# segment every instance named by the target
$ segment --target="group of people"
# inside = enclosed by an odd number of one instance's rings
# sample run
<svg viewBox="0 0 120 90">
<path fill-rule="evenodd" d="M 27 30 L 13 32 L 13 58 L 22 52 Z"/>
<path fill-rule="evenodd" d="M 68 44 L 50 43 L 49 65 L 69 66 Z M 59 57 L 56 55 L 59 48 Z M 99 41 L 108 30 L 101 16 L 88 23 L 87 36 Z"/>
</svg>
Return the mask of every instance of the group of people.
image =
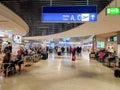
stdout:
<svg viewBox="0 0 120 90">
<path fill-rule="evenodd" d="M 8 48 L 8 51 L 5 52 L 4 54 L 5 54 L 3 58 L 2 66 L 4 66 L 1 68 L 4 68 L 4 73 L 6 77 L 7 68 L 8 69 L 13 68 L 14 70 L 14 72 L 16 72 L 16 68 L 15 65 L 18 65 L 19 67 L 19 71 L 21 71 L 21 64 L 23 64 L 22 56 L 24 55 L 24 51 L 21 47 L 20 50 L 17 51 L 17 54 L 15 59 L 13 60 L 12 52 L 11 51 L 10 52 Z"/>
<path fill-rule="evenodd" d="M 14 68 L 14 72 L 16 72 L 17 70 L 16 69 L 16 65 L 18 65 L 19 69 L 18 67 L 18 71 L 19 71 L 21 71 L 21 66 L 24 62 L 24 57 L 30 55 L 31 56 L 36 53 L 39 54 L 43 54 L 45 52 L 44 48 L 35 48 L 23 49 L 25 48 L 21 47 L 20 48 L 17 52 L 17 56 L 16 54 L 14 59 L 13 57 L 14 57 L 12 54 L 12 47 L 9 45 L 8 44 L 5 48 L 5 53 L 4 51 L 5 56 L 4 54 L 2 65 L 3 63 L 2 67 L 3 66 L 2 68 L 4 68 L 4 73 L 6 77 L 7 68 Z"/>
<path fill-rule="evenodd" d="M 31 48 L 27 49 L 21 48 L 17 51 L 17 54 L 15 59 L 13 59 L 12 52 L 12 46 L 11 45 L 7 45 L 5 48 L 5 50 L 4 54 L 5 54 L 3 58 L 4 71 L 5 77 L 6 75 L 6 70 L 9 66 L 10 67 L 14 68 L 15 73 L 16 71 L 16 65 L 18 65 L 19 69 L 20 72 L 21 70 L 21 66 L 24 62 L 23 61 L 24 56 L 36 54 L 43 55 L 44 56 L 47 51 L 50 51 L 46 49 L 41 47 L 39 48 Z M 69 50 L 67 47 L 66 50 L 67 52 L 72 53 L 72 56 L 75 56 L 76 52 L 78 53 L 76 54 L 80 54 L 82 49 L 81 47 L 75 47 L 77 48 L 73 47 L 69 47 Z M 57 47 L 57 50 L 55 51 L 63 53 L 65 52 L 65 47 Z M 48 53 L 47 56 L 48 58 Z"/>
<path fill-rule="evenodd" d="M 79 54 L 80 56 L 82 48 L 78 46 L 79 47 L 74 48 L 76 47 L 72 47 L 71 49 L 72 57 L 76 55 L 76 51 L 78 56 Z"/>
<path fill-rule="evenodd" d="M 77 55 L 80 55 L 82 50 L 82 48 L 78 46 L 76 47 L 73 46 L 72 48 L 71 46 L 66 48 L 67 50 L 66 49 L 67 53 L 72 53 L 72 56 L 75 56 L 77 52 Z M 55 49 L 58 55 L 61 55 L 61 53 L 64 53 L 65 49 L 64 47 L 59 47 L 55 48 Z"/>
<path fill-rule="evenodd" d="M 104 63 L 105 58 L 108 57 L 109 61 L 111 62 L 115 60 L 115 58 L 116 54 L 108 51 L 109 50 L 106 50 L 102 49 L 104 50 L 100 50 L 96 52 L 95 53 L 95 58 L 99 61 L 103 63 Z"/>
</svg>

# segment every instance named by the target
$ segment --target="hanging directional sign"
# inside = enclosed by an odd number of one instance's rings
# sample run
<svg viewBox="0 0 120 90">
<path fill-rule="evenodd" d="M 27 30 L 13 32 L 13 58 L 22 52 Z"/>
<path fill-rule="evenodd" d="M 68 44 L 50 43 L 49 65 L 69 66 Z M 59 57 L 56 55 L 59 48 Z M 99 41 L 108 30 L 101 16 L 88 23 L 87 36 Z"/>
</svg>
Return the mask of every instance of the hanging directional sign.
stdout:
<svg viewBox="0 0 120 90">
<path fill-rule="evenodd" d="M 108 7 L 110 8 L 106 8 L 106 14 L 109 15 L 120 15 L 120 7 Z"/>
<path fill-rule="evenodd" d="M 92 21 L 97 21 L 97 7 L 95 6 L 61 6 L 63 7 L 57 6 L 46 6 L 42 7 L 42 22 L 52 22 L 56 23 L 54 22 L 59 23 L 59 22 L 62 23 L 71 23 L 69 22 L 77 23 L 85 21 L 89 21 L 94 22 Z"/>
</svg>

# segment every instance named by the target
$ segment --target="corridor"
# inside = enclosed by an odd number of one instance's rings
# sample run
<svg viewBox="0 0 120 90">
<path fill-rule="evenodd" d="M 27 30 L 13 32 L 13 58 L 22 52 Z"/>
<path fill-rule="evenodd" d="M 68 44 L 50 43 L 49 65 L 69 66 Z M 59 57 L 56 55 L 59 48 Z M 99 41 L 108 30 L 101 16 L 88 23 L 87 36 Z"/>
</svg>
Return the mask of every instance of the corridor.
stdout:
<svg viewBox="0 0 120 90">
<path fill-rule="evenodd" d="M 120 90 L 120 80 L 119 78 L 115 78 L 114 75 L 113 70 L 104 66 L 100 63 L 94 60 L 90 60 L 90 62 L 88 58 L 84 58 L 89 56 L 88 55 L 84 53 L 81 58 L 80 55 L 75 62 L 71 61 L 71 56 L 66 54 L 62 55 L 63 56 L 58 56 L 55 54 L 50 54 L 48 60 L 41 60 L 38 62 L 29 67 L 25 67 L 21 72 L 16 74 L 17 75 L 11 76 L 6 78 L 1 76 L 0 79 L 0 90 Z"/>
</svg>

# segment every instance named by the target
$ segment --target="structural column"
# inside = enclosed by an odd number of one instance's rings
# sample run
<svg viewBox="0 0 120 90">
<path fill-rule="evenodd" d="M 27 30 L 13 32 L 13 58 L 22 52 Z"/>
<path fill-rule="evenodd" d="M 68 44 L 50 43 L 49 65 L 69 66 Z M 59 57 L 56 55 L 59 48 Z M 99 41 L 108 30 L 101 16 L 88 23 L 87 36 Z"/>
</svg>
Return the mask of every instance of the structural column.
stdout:
<svg viewBox="0 0 120 90">
<path fill-rule="evenodd" d="M 117 50 L 117 54 L 120 58 L 120 31 L 118 31 L 117 34 L 117 47 L 118 45 Z"/>
</svg>

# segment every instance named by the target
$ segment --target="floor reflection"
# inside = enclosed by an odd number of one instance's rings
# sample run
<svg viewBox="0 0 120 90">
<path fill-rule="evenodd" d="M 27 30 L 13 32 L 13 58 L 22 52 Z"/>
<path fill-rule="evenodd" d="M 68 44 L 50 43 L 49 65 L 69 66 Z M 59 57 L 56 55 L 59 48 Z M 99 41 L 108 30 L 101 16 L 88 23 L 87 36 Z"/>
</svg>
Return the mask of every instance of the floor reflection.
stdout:
<svg viewBox="0 0 120 90">
<path fill-rule="evenodd" d="M 75 56 L 77 57 L 76 61 L 72 61 L 71 59 L 71 55 L 66 53 L 63 55 L 59 56 L 56 54 L 51 53 L 49 56 L 48 60 L 41 60 L 38 62 L 29 67 L 25 67 L 25 68 L 22 72 L 10 77 L 5 78 L 1 76 L 0 79 L 0 90 L 41 90 L 120 90 L 120 80 L 119 78 L 115 78 L 112 70 L 106 67 L 94 60 L 90 61 L 87 56 L 88 54 L 82 54 L 82 56 Z"/>
</svg>

